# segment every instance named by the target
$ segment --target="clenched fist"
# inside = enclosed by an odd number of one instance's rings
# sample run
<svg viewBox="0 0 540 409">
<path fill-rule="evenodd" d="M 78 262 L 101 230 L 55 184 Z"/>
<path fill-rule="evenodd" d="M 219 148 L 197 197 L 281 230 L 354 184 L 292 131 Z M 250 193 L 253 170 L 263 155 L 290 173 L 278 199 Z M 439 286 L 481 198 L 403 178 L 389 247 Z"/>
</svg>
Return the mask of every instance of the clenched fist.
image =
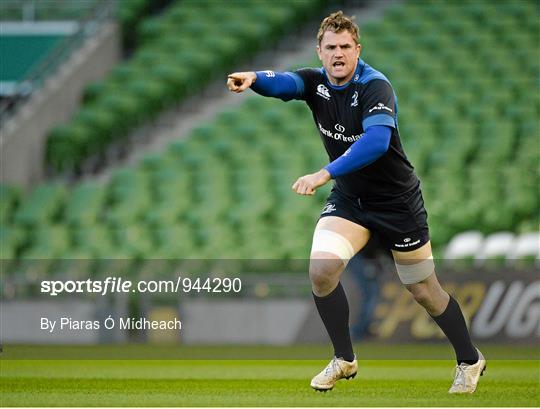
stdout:
<svg viewBox="0 0 540 409">
<path fill-rule="evenodd" d="M 239 72 L 228 75 L 227 86 L 229 90 L 233 92 L 240 93 L 244 91 L 252 85 L 256 81 L 257 77 L 255 72 Z"/>
<path fill-rule="evenodd" d="M 330 173 L 326 169 L 322 169 L 315 173 L 302 176 L 292 185 L 292 190 L 301 195 L 314 195 L 317 188 L 327 183 L 331 178 Z"/>
</svg>

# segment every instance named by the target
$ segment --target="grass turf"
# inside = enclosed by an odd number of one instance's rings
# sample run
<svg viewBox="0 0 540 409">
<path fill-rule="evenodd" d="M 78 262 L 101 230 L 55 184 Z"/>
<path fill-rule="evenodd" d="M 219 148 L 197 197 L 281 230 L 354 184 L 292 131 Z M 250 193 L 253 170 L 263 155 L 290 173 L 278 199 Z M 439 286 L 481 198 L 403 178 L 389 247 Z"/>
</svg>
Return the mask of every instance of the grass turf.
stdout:
<svg viewBox="0 0 540 409">
<path fill-rule="evenodd" d="M 449 395 L 447 391 L 451 383 L 453 362 L 446 360 L 361 360 L 358 376 L 354 380 L 338 382 L 333 391 L 323 394 L 311 390 L 308 380 L 328 362 L 308 360 L 39 360 L 3 359 L 0 363 L 1 382 L 0 389 L 0 405 L 5 406 L 540 406 L 540 369 L 538 360 L 491 360 L 475 394 L 464 396 Z M 448 347 L 440 346 L 442 352 Z M 421 353 L 422 345 L 416 349 Z"/>
</svg>

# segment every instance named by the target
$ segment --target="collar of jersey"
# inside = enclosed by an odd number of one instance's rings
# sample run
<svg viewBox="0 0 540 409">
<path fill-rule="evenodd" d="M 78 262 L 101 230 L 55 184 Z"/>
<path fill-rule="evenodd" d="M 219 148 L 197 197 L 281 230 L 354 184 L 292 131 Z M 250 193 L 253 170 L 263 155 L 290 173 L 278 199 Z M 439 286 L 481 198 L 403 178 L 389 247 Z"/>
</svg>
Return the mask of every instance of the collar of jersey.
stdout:
<svg viewBox="0 0 540 409">
<path fill-rule="evenodd" d="M 340 90 L 344 89 L 349 86 L 350 82 L 360 82 L 361 75 L 366 62 L 359 58 L 356 66 L 355 73 L 350 81 L 340 86 L 336 85 L 333 85 L 329 80 L 325 70 L 324 67 L 321 67 L 322 73 L 324 74 L 327 85 L 336 90 Z"/>
</svg>

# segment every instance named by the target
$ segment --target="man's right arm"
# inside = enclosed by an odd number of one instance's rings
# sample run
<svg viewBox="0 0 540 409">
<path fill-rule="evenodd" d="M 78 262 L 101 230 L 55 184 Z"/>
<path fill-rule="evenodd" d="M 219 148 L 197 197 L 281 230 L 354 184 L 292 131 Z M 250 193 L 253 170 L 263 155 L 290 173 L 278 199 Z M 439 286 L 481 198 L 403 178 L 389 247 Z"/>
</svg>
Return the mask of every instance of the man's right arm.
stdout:
<svg viewBox="0 0 540 409">
<path fill-rule="evenodd" d="M 297 73 L 287 72 L 260 71 L 256 72 L 243 72 L 230 74 L 228 77 L 227 86 L 231 91 L 239 93 L 250 87 L 259 94 L 265 96 L 279 98 L 285 101 L 302 98 L 304 91 L 304 83 L 301 77 Z"/>
</svg>

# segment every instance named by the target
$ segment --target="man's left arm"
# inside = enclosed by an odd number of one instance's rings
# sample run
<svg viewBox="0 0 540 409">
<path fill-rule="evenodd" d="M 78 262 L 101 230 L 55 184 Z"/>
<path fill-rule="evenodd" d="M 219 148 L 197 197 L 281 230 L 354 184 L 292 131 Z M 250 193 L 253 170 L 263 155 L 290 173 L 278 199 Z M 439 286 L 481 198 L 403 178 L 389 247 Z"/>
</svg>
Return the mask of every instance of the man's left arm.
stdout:
<svg viewBox="0 0 540 409">
<path fill-rule="evenodd" d="M 324 167 L 330 174 L 333 179 L 358 170 L 372 163 L 384 154 L 388 149 L 390 142 L 392 131 L 390 127 L 383 125 L 374 125 L 369 127 L 359 140 L 353 143 L 347 151 L 341 156 L 326 166 Z"/>
<path fill-rule="evenodd" d="M 388 149 L 390 142 L 392 131 L 390 127 L 383 125 L 375 125 L 368 128 L 359 140 L 353 143 L 345 153 L 319 171 L 315 173 L 303 176 L 296 181 L 292 188 L 296 193 L 304 195 L 313 195 L 318 187 L 322 186 L 332 179 L 355 171 L 372 163 L 384 154 Z"/>
<path fill-rule="evenodd" d="M 296 193 L 304 195 L 313 195 L 318 187 L 322 186 L 332 179 L 355 171 L 374 162 L 388 150 L 392 133 L 392 128 L 397 128 L 396 115 L 396 104 L 394 91 L 389 83 L 382 79 L 375 79 L 366 84 L 362 97 L 363 109 L 361 113 L 362 119 L 362 126 L 366 133 L 357 141 L 341 156 L 316 173 L 306 175 L 301 177 L 293 184 L 292 188 Z"/>
</svg>

